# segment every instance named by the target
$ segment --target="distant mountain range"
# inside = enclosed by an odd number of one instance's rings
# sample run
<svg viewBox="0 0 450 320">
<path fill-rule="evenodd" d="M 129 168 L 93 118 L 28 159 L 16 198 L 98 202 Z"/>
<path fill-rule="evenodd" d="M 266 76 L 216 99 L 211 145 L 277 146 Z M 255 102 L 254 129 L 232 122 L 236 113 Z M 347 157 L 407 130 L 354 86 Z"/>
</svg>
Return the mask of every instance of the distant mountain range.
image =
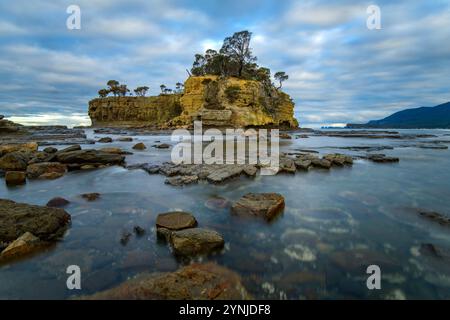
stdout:
<svg viewBox="0 0 450 320">
<path fill-rule="evenodd" d="M 346 128 L 391 128 L 406 129 L 425 128 L 429 129 L 436 128 L 450 128 L 450 102 L 449 102 L 433 107 L 422 107 L 410 109 L 406 109 L 395 113 L 381 120 L 372 120 L 365 124 L 347 124 Z"/>
</svg>

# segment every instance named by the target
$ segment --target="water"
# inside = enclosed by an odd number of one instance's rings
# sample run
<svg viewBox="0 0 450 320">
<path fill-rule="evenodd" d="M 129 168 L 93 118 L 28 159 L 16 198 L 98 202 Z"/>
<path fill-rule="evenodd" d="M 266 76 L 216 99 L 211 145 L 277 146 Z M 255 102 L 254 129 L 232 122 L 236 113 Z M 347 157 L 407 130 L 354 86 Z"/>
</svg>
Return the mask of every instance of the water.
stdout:
<svg viewBox="0 0 450 320">
<path fill-rule="evenodd" d="M 389 145 L 397 148 L 380 152 L 401 158 L 397 164 L 379 164 L 357 159 L 352 167 L 334 168 L 329 171 L 313 170 L 292 175 L 265 176 L 252 179 L 243 177 L 223 185 L 201 183 L 180 188 L 165 185 L 163 175 L 150 175 L 143 171 L 113 167 L 91 171 L 70 172 L 60 179 L 49 181 L 30 181 L 24 186 L 12 189 L 0 184 L 0 197 L 43 206 L 51 197 L 62 196 L 72 202 L 65 209 L 72 215 L 72 225 L 62 240 L 44 252 L 24 260 L 0 267 L 0 299 L 62 299 L 110 288 L 141 272 L 159 272 L 174 271 L 186 261 L 176 261 L 166 244 L 157 241 L 154 227 L 157 213 L 173 210 L 191 211 L 196 217 L 200 226 L 214 229 L 223 234 L 226 244 L 224 251 L 197 261 L 215 261 L 240 274 L 247 289 L 255 298 L 286 299 L 405 298 L 450 299 L 450 268 L 448 261 L 423 254 L 419 249 L 421 245 L 431 243 L 442 248 L 450 248 L 450 229 L 425 220 L 417 215 L 417 208 L 450 214 L 450 151 L 405 147 L 418 141 L 350 138 L 311 137 L 283 141 L 281 151 L 315 148 L 322 154 L 337 152 L 356 154 L 362 153 L 328 147 L 365 145 Z M 215 208 L 213 199 L 221 197 L 234 202 L 247 192 L 279 192 L 286 198 L 286 208 L 282 216 L 270 223 L 258 220 L 238 218 L 230 215 L 229 208 Z M 145 142 L 149 149 L 126 157 L 129 164 L 144 162 L 159 163 L 170 159 L 170 150 L 160 150 L 149 147 L 157 141 L 170 143 L 170 136 L 136 136 L 133 141 L 82 146 L 88 148 L 119 146 L 128 151 L 138 141 Z M 80 265 L 82 273 L 82 290 L 75 292 L 66 289 L 66 267 L 73 264 Z M 379 265 L 382 272 L 382 290 L 368 290 L 366 286 L 366 266 L 373 263 Z M 119 244 L 122 232 L 131 231 L 136 224 L 147 230 L 143 237 L 133 236 L 126 246 Z M 78 195 L 88 192 L 100 192 L 101 199 L 88 203 Z M 418 132 L 437 134 L 439 138 L 421 140 L 450 140 L 445 130 L 422 130 Z M 406 133 L 418 133 L 412 130 L 402 130 Z M 89 136 L 105 136 L 89 132 Z"/>
</svg>

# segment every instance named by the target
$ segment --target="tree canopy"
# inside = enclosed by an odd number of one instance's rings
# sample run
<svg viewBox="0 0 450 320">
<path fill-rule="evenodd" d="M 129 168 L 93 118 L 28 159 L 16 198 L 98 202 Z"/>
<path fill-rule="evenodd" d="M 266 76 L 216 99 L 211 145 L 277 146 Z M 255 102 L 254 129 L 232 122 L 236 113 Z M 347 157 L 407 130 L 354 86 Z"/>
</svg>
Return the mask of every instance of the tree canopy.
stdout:
<svg viewBox="0 0 450 320">
<path fill-rule="evenodd" d="M 196 54 L 191 71 L 192 75 L 196 76 L 211 75 L 215 75 L 225 77 L 236 77 L 244 79 L 260 81 L 268 86 L 273 86 L 271 80 L 271 73 L 270 69 L 260 66 L 256 63 L 257 57 L 253 55 L 250 45 L 252 33 L 248 31 L 235 32 L 232 36 L 225 38 L 222 46 L 219 52 L 211 49 L 206 50 L 205 54 Z M 279 89 L 282 87 L 282 82 L 289 78 L 284 72 L 277 72 L 275 77 L 280 83 Z"/>
</svg>

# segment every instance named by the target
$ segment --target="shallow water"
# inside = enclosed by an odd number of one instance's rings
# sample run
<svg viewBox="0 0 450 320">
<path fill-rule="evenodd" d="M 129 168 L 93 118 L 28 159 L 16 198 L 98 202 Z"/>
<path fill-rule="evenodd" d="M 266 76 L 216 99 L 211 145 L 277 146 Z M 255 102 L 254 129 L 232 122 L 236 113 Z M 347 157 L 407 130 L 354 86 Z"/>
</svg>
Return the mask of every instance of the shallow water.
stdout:
<svg viewBox="0 0 450 320">
<path fill-rule="evenodd" d="M 157 213 L 173 210 L 190 211 L 195 215 L 201 227 L 208 227 L 221 232 L 227 244 L 221 253 L 197 259 L 201 261 L 216 261 L 240 274 L 247 289 L 255 298 L 291 299 L 400 298 L 449 299 L 450 295 L 450 266 L 443 260 L 421 254 L 419 245 L 430 243 L 450 249 L 450 229 L 425 220 L 417 215 L 417 209 L 425 209 L 450 215 L 450 151 L 405 147 L 418 141 L 352 138 L 312 137 L 283 141 L 281 150 L 287 152 L 297 149 L 316 149 L 322 154 L 337 152 L 356 155 L 365 153 L 330 148 L 340 146 L 392 145 L 395 149 L 376 152 L 400 157 L 400 164 L 379 164 L 357 159 L 352 167 L 298 172 L 294 175 L 260 176 L 253 179 L 243 177 L 223 185 L 201 183 L 180 188 L 166 185 L 162 175 L 150 175 L 143 171 L 112 167 L 91 171 L 70 172 L 60 179 L 49 181 L 30 181 L 24 186 L 12 189 L 0 184 L 0 197 L 43 206 L 53 197 L 60 196 L 72 201 L 65 209 L 72 215 L 72 225 L 62 240 L 51 248 L 33 257 L 0 267 L 0 299 L 64 299 L 74 295 L 89 294 L 114 286 L 140 272 L 173 271 L 187 261 L 177 261 L 166 245 L 157 241 L 154 227 Z M 247 192 L 279 192 L 286 198 L 284 214 L 271 223 L 231 216 L 228 208 L 215 206 L 217 196 L 234 202 Z M 147 162 L 160 163 L 170 159 L 170 150 L 149 149 L 135 152 L 130 148 L 140 140 L 150 146 L 157 141 L 170 143 L 170 136 L 135 136 L 134 141 L 89 145 L 82 148 L 120 147 L 135 153 L 127 157 L 127 164 Z M 66 267 L 73 264 L 80 265 L 82 273 L 82 290 L 75 292 L 66 289 Z M 379 264 L 382 274 L 382 290 L 368 290 L 366 286 L 366 267 L 370 264 Z M 143 237 L 133 235 L 127 245 L 119 244 L 122 232 L 131 231 L 136 224 L 147 230 Z M 440 137 L 420 140 L 450 140 L 447 130 L 400 130 L 406 133 L 432 133 Z M 78 195 L 88 192 L 100 192 L 101 199 L 88 203 Z M 91 137 L 114 136 L 89 133 Z"/>
</svg>

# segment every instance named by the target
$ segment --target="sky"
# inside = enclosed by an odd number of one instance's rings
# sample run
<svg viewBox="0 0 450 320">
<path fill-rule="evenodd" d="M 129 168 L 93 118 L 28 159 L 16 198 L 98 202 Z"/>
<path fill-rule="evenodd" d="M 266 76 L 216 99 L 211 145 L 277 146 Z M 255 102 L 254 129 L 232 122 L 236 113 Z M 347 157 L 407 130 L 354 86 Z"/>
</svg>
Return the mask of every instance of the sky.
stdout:
<svg viewBox="0 0 450 320">
<path fill-rule="evenodd" d="M 58 124 L 77 125 L 90 123 L 87 114 L 88 101 L 96 96 L 99 89 L 105 87 L 108 80 L 115 79 L 133 88 L 142 85 L 150 86 L 150 94 L 157 94 L 161 83 L 173 88 L 176 82 L 185 81 L 195 53 L 202 53 L 207 49 L 220 49 L 223 39 L 237 31 L 248 30 L 253 33 L 251 45 L 260 65 L 271 68 L 272 72 L 285 71 L 290 77 L 282 87 L 295 101 L 295 114 L 301 125 L 313 127 L 365 122 L 387 116 L 393 112 L 412 107 L 431 106 L 450 101 L 450 0 L 350 1 L 321 0 L 299 1 L 229 0 L 225 1 L 203 0 L 182 1 L 178 0 L 36 0 L 32 1 L 14 0 L 0 2 L 0 113 L 12 120 L 26 124 Z M 67 6 L 77 4 L 81 11 L 81 30 L 69 30 L 66 26 Z M 381 29 L 371 30 L 366 26 L 368 5 L 378 5 L 381 15 Z"/>
</svg>

